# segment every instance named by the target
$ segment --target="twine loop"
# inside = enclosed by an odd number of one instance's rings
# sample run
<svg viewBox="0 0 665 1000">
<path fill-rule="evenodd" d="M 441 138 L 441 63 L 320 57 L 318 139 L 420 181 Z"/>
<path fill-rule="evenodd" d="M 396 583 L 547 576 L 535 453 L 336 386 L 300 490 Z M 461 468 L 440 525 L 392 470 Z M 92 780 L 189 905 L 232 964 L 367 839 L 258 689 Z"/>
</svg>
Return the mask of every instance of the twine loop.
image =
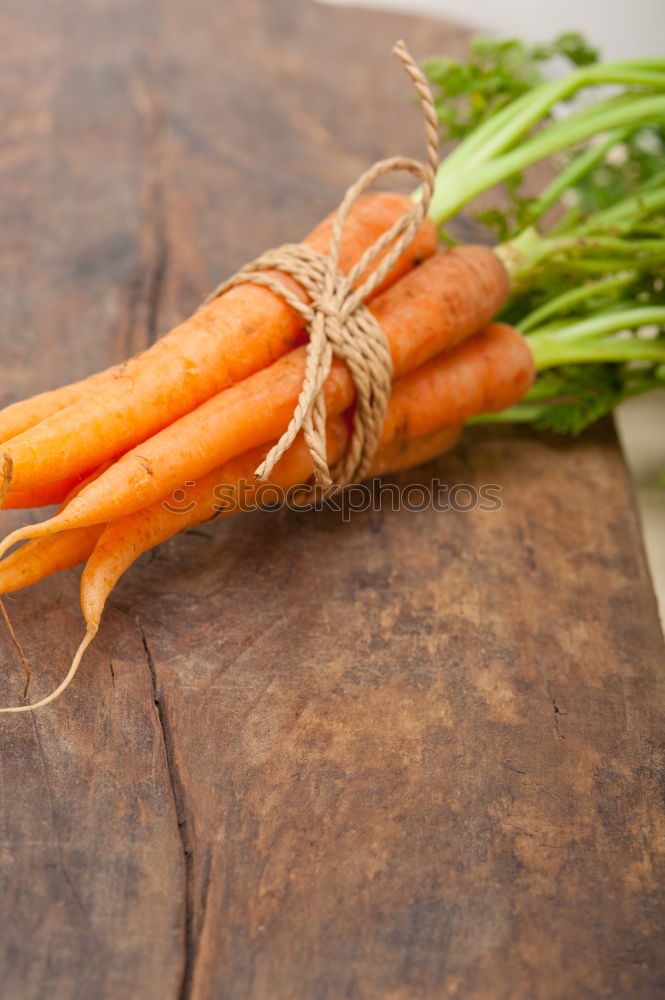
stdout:
<svg viewBox="0 0 665 1000">
<path fill-rule="evenodd" d="M 288 428 L 255 472 L 256 479 L 265 480 L 301 430 L 312 458 L 316 485 L 325 489 L 339 488 L 367 477 L 381 434 L 392 385 L 392 361 L 389 345 L 379 324 L 364 302 L 381 283 L 418 232 L 426 216 L 433 190 L 438 162 L 438 123 L 432 95 L 422 72 L 400 40 L 392 52 L 401 61 L 421 101 L 425 127 L 427 152 L 425 162 L 403 157 L 392 157 L 375 162 L 346 192 L 336 214 L 327 255 L 302 244 L 285 244 L 262 254 L 216 288 L 204 301 L 204 305 L 234 286 L 248 282 L 267 287 L 300 314 L 309 337 L 302 389 Z M 343 228 L 354 203 L 378 178 L 394 170 L 406 170 L 421 181 L 420 199 L 367 249 L 347 275 L 340 272 L 339 261 Z M 344 458 L 331 470 L 328 465 L 326 446 L 326 407 L 323 388 L 335 356 L 345 361 L 355 387 L 356 399 L 349 445 Z M 268 271 L 282 271 L 297 280 L 309 299 L 303 301 Z M 386 255 L 373 267 L 381 253 Z"/>
</svg>

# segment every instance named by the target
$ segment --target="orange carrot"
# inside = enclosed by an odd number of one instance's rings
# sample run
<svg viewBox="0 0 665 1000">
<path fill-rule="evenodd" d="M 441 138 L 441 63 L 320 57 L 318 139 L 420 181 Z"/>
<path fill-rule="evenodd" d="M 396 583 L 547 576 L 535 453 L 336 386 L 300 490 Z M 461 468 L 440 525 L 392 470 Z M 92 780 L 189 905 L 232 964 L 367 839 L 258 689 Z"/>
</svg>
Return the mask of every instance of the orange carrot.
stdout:
<svg viewBox="0 0 665 1000">
<path fill-rule="evenodd" d="M 182 507 L 165 501 L 108 524 L 96 543 L 81 577 L 81 605 L 88 632 L 96 633 L 107 597 L 121 576 L 142 553 L 178 533 L 215 516 L 227 516 L 242 510 L 249 510 L 306 481 L 312 474 L 312 462 L 303 438 L 299 435 L 292 446 L 275 467 L 267 484 L 255 484 L 252 472 L 265 456 L 268 447 L 255 448 L 230 461 L 183 493 Z M 460 427 L 445 427 L 421 439 L 408 440 L 398 433 L 396 438 L 378 449 L 371 476 L 413 467 L 449 450 L 459 437 Z M 328 450 L 333 462 L 341 458 L 348 439 L 348 432 L 344 421 L 334 417 L 327 426 Z M 247 484 L 248 489 L 240 489 L 242 483 Z"/>
<path fill-rule="evenodd" d="M 143 552 L 179 531 L 213 517 L 218 513 L 215 508 L 226 503 L 237 483 L 244 480 L 253 485 L 253 470 L 265 456 L 268 447 L 263 446 L 238 457 L 196 484 L 182 491 L 185 503 L 158 503 L 117 522 L 117 529 L 107 534 L 107 539 L 99 551 L 104 551 L 106 560 L 118 566 L 128 559 L 125 569 Z M 40 539 L 31 540 L 0 561 L 0 594 L 20 589 L 58 571 L 75 565 L 89 558 L 101 536 L 112 525 L 98 524 L 66 531 Z M 303 482 L 311 475 L 311 459 L 302 439 L 298 440 L 275 469 L 270 483 L 287 488 L 294 483 Z M 328 445 L 334 457 L 341 457 L 348 439 L 347 425 L 343 418 L 338 417 L 328 424 Z M 250 492 L 246 510 L 256 505 L 250 501 L 257 494 Z M 238 506 L 234 501 L 228 501 L 229 511 L 234 513 Z M 105 569 L 106 579 L 111 570 Z M 125 571 L 119 568 L 118 577 Z"/>
<path fill-rule="evenodd" d="M 121 364 L 53 390 L 49 390 L 9 405 L 0 410 L 0 442 L 5 442 L 37 424 L 54 413 L 78 402 L 96 388 L 102 386 L 111 374 L 119 378 L 125 365 Z"/>
<path fill-rule="evenodd" d="M 524 337 L 515 329 L 504 323 L 493 323 L 450 351 L 435 358 L 399 379 L 394 386 L 393 395 L 398 394 L 399 408 L 389 405 L 384 423 L 381 442 L 393 440 L 400 435 L 408 439 L 427 435 L 444 426 L 462 423 L 478 413 L 500 411 L 519 402 L 532 384 L 535 374 L 532 351 Z"/>
<path fill-rule="evenodd" d="M 98 524 L 46 537 L 29 541 L 0 561 L 0 594 L 17 590 L 36 582 L 51 574 L 78 564 L 89 556 L 104 528 L 105 524 Z M 61 498 L 60 510 L 97 476 L 101 474 L 109 466 L 105 464 L 84 479 L 82 478 L 73 483 Z M 49 503 L 58 501 L 49 498 Z"/>
<path fill-rule="evenodd" d="M 17 509 L 36 508 L 57 504 L 61 504 L 74 488 L 82 484 L 88 477 L 83 474 L 78 474 L 62 480 L 48 483 L 27 490 L 9 490 L 0 505 L 1 509 Z"/>
<path fill-rule="evenodd" d="M 252 449 L 216 470 L 185 491 L 186 497 L 181 507 L 164 501 L 107 525 L 86 566 L 81 582 L 82 607 L 86 625 L 97 628 L 106 598 L 119 578 L 140 554 L 179 532 L 216 516 L 236 513 L 240 509 L 253 509 L 269 493 L 268 484 L 258 485 L 253 480 L 253 471 L 267 453 L 267 446 Z M 270 486 L 285 490 L 295 485 L 306 482 L 312 471 L 311 457 L 301 435 L 274 468 L 270 478 Z M 348 433 L 345 421 L 338 417 L 328 423 L 328 446 L 335 458 L 341 458 L 348 439 Z M 238 491 L 241 483 L 248 483 L 248 491 Z"/>
<path fill-rule="evenodd" d="M 5 443 L 5 452 L 13 459 L 12 489 L 23 490 L 74 474 L 132 447 L 223 389 L 271 363 L 294 345 L 302 327 L 300 315 L 266 288 L 244 283 L 216 298 L 145 351 L 93 383 L 95 388 L 75 404 L 59 410 Z M 411 202 L 402 195 L 377 193 L 363 197 L 354 206 L 344 228 L 340 267 L 347 272 L 369 246 L 403 214 Z M 432 223 L 428 220 L 382 284 L 389 284 L 435 250 L 436 234 Z M 332 223 L 330 217 L 303 241 L 309 246 L 325 252 L 329 242 Z M 304 295 L 294 280 L 281 274 L 280 279 L 292 290 Z M 24 405 L 28 423 L 32 418 L 29 401 Z"/>
<path fill-rule="evenodd" d="M 379 448 L 372 466 L 371 475 L 378 476 L 407 470 L 426 463 L 452 449 L 458 441 L 462 430 L 461 426 L 452 425 L 444 427 L 424 436 L 411 439 L 398 436 L 394 441 Z"/>
<path fill-rule="evenodd" d="M 0 594 L 16 591 L 40 580 L 53 573 L 75 566 L 89 557 L 106 526 L 102 524 L 75 529 L 41 539 L 31 540 L 10 554 L 0 562 Z"/>
<path fill-rule="evenodd" d="M 533 381 L 533 365 L 530 349 L 518 332 L 503 324 L 494 324 L 448 353 L 439 356 L 394 383 L 372 475 L 409 468 L 451 448 L 459 436 L 461 422 L 481 409 L 502 409 L 519 401 Z M 213 516 L 217 507 L 224 505 L 221 514 L 254 507 L 271 491 L 254 482 L 252 473 L 268 450 L 265 444 L 231 460 L 182 491 L 182 499 L 172 497 L 109 523 L 93 552 L 82 578 L 82 599 L 85 621 L 96 628 L 104 601 L 122 572 L 143 552 L 176 533 Z M 312 471 L 311 459 L 300 436 L 272 473 L 269 483 L 285 489 L 309 479 Z M 339 417 L 329 421 L 328 436 L 331 462 L 339 460 L 348 438 Z M 455 393 L 469 395 L 467 382 L 481 376 L 485 385 L 472 394 L 469 404 Z M 239 490 L 240 481 L 250 487 Z"/>
<path fill-rule="evenodd" d="M 86 561 L 96 547 L 102 534 L 106 531 L 105 553 L 113 559 L 113 570 L 105 566 L 102 575 L 109 593 L 115 584 L 113 573 L 119 577 L 138 554 L 159 543 L 168 528 L 158 517 L 169 508 L 158 505 L 117 522 L 120 530 L 117 536 L 111 525 L 100 524 L 74 529 L 27 542 L 0 562 L 0 594 L 16 591 L 39 581 L 47 576 Z M 371 474 L 379 475 L 411 468 L 425 463 L 451 449 L 458 439 L 461 428 L 452 426 L 411 441 L 401 440 L 379 450 Z M 193 509 L 203 513 L 202 520 L 216 516 L 211 507 L 219 501 L 225 501 L 224 487 L 243 477 L 251 484 L 254 467 L 265 457 L 265 447 L 247 453 L 198 485 L 196 502 L 190 492 L 183 491 L 187 506 L 192 503 L 196 505 Z M 311 475 L 311 464 L 302 441 L 299 437 L 289 452 L 288 469 L 286 456 L 275 470 L 270 483 L 252 494 L 256 500 L 269 500 L 271 486 L 280 476 L 284 490 Z M 183 511 L 178 522 L 169 524 L 178 532 L 200 521 L 186 518 L 189 511 Z M 342 455 L 335 437 L 329 437 L 329 450 L 334 461 Z M 134 529 L 145 528 L 140 542 L 129 534 L 129 518 Z M 89 569 L 89 574 L 99 601 L 102 584 Z M 332 433 L 343 443 L 345 425 L 342 421 Z M 178 505 L 170 504 L 172 513 L 178 513 Z M 118 544 L 123 538 L 129 541 L 124 547 Z M 102 548 L 95 555 L 101 561 Z M 206 480 L 212 480 L 206 489 Z"/>
<path fill-rule="evenodd" d="M 531 383 L 534 373 L 531 351 L 519 332 L 503 324 L 493 324 L 456 348 L 420 366 L 417 370 L 395 381 L 373 470 L 381 473 L 391 464 L 404 468 L 433 456 L 434 448 L 452 446 L 460 428 L 446 424 L 461 422 L 480 408 L 501 409 L 518 402 Z M 241 477 L 251 482 L 251 473 L 268 449 L 265 445 L 226 464 L 225 468 L 212 472 L 185 497 L 186 506 L 174 510 L 176 504 L 163 502 L 110 523 L 102 532 L 82 576 L 81 600 L 87 631 L 65 678 L 52 693 L 32 705 L 1 709 L 0 712 L 33 710 L 57 698 L 73 679 L 86 649 L 96 634 L 106 598 L 120 576 L 142 552 L 179 531 L 211 517 L 212 498 L 219 502 L 219 486 L 230 485 L 238 488 Z M 311 462 L 300 437 L 273 470 L 270 481 L 283 486 L 301 481 L 311 473 Z M 329 420 L 328 450 L 333 463 L 342 453 L 347 434 L 343 421 Z M 468 402 L 463 396 L 469 392 L 469 384 L 485 381 L 474 389 Z M 409 438 L 415 440 L 412 453 L 402 445 Z M 221 513 L 233 513 L 233 491 L 230 502 Z"/>
<path fill-rule="evenodd" d="M 211 512 L 206 508 L 199 509 L 196 516 L 170 511 L 158 503 L 146 518 L 144 511 L 137 512 L 124 521 L 131 521 L 131 527 L 119 521 L 116 531 L 105 539 L 103 531 L 91 554 L 92 568 L 86 580 L 91 579 L 92 584 L 82 582 L 82 605 L 87 624 L 85 636 L 77 650 L 67 675 L 51 694 L 32 704 L 0 709 L 0 713 L 31 711 L 44 706 L 57 698 L 71 682 L 87 648 L 95 637 L 106 598 L 123 572 L 143 552 L 188 526 L 210 518 Z M 300 437 L 276 466 L 271 476 L 271 482 L 279 484 L 282 479 L 289 485 L 306 478 L 311 472 L 311 459 Z M 224 474 L 233 483 L 253 473 L 254 463 L 261 462 L 267 452 L 267 448 L 259 448 L 231 462 Z M 339 418 L 329 423 L 328 434 L 328 446 L 332 454 L 341 456 L 348 436 L 345 422 Z M 197 485 L 195 493 L 209 504 L 220 484 L 225 483 L 219 474 L 209 483 Z M 64 532 L 61 537 L 71 536 L 74 532 Z M 53 542 L 55 538 L 49 537 L 44 542 Z"/>
<path fill-rule="evenodd" d="M 119 460 L 98 481 L 82 492 L 60 516 L 20 530 L 0 544 L 0 554 L 21 538 L 42 536 L 58 530 L 103 521 L 108 521 L 143 508 L 171 492 L 188 479 L 197 480 L 232 457 L 284 433 L 296 404 L 304 374 L 305 347 L 296 349 L 267 368 L 214 397 Z M 500 306 L 507 291 L 507 280 L 503 267 L 491 250 L 483 247 L 465 247 L 435 255 L 373 302 L 371 309 L 381 324 L 391 348 L 395 375 L 408 371 L 433 354 L 459 342 L 488 321 Z M 353 402 L 353 384 L 345 364 L 336 360 L 325 386 L 326 407 L 331 416 L 346 409 Z"/>
</svg>

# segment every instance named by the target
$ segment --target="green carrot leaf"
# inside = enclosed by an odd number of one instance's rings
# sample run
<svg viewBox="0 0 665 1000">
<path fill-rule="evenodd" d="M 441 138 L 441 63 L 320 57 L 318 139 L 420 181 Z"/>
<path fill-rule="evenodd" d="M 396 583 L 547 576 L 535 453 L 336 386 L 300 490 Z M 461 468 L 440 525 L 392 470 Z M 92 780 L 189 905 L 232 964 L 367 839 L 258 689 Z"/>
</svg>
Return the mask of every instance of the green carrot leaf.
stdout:
<svg viewBox="0 0 665 1000">
<path fill-rule="evenodd" d="M 424 61 L 423 68 L 433 88 L 440 121 L 442 142 L 462 139 L 495 113 L 516 98 L 524 95 L 545 79 L 541 68 L 556 57 L 562 58 L 572 66 L 586 66 L 598 61 L 599 55 L 579 33 L 568 32 L 561 35 L 550 43 L 529 45 L 517 39 L 499 40 L 480 36 L 471 41 L 469 59 L 463 62 L 444 57 L 435 57 Z"/>
<path fill-rule="evenodd" d="M 536 384 L 539 395 L 548 390 L 554 389 L 554 400 L 545 408 L 535 422 L 535 428 L 552 430 L 558 433 L 578 435 L 587 427 L 613 409 L 621 399 L 623 386 L 616 365 L 591 365 L 568 366 L 554 373 L 549 373 L 549 379 L 539 379 Z"/>
</svg>

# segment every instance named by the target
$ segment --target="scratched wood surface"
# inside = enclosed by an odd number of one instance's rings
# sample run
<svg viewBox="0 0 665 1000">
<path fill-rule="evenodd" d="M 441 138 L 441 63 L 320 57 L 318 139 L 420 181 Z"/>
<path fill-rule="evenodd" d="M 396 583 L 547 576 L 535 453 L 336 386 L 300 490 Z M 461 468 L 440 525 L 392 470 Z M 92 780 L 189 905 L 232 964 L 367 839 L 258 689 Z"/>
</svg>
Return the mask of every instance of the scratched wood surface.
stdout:
<svg viewBox="0 0 665 1000">
<path fill-rule="evenodd" d="M 35 716 L 3 717 L 0 726 L 0 978 L 4 1000 L 107 998 L 242 1000 L 655 998 L 665 995 L 663 647 L 629 484 L 612 429 L 606 425 L 574 443 L 507 430 L 470 432 L 453 455 L 392 484 L 421 484 L 437 502 L 421 510 L 303 513 L 260 513 L 191 532 L 143 558 L 116 590 L 96 644 L 67 696 Z M 420 127 L 388 48 L 403 34 L 417 55 L 464 52 L 465 33 L 442 23 L 290 1 L 10 0 L 0 8 L 2 105 L 0 286 L 3 402 L 82 375 L 142 347 L 195 307 L 205 289 L 262 248 L 298 236 L 334 205 L 346 185 L 373 159 L 394 152 L 420 153 Z M 10 614 L 35 667 L 34 693 L 49 691 L 61 676 L 81 630 L 75 571 L 11 598 Z M 441 511 L 441 484 L 500 487 L 501 510 Z M 2 701 L 16 700 L 22 682 L 11 644 L 2 636 Z"/>
</svg>

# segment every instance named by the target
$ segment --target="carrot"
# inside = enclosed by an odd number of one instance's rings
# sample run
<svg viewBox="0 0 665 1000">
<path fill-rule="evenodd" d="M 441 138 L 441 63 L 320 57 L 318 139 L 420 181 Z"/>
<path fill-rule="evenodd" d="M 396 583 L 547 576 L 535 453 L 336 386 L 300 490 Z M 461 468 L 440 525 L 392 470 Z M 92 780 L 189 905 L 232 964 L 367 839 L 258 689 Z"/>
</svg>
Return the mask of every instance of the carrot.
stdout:
<svg viewBox="0 0 665 1000">
<path fill-rule="evenodd" d="M 17 509 L 34 508 L 58 504 L 58 514 L 86 487 L 102 474 L 107 471 L 112 462 L 107 461 L 84 474 L 82 473 L 62 480 L 44 484 L 25 491 L 8 491 L 0 505 L 4 509 Z"/>
<path fill-rule="evenodd" d="M 127 450 L 223 389 L 271 363 L 294 345 L 302 327 L 300 315 L 266 288 L 244 283 L 217 297 L 145 351 L 93 383 L 95 391 L 85 394 L 79 405 L 67 406 L 5 443 L 5 451 L 13 460 L 12 489 L 23 490 L 71 475 Z M 411 203 L 402 195 L 379 193 L 365 196 L 354 205 L 344 229 L 340 267 L 347 272 L 367 248 L 401 216 Z M 419 234 L 395 265 L 383 285 L 389 284 L 435 250 L 437 235 L 431 222 L 426 220 Z M 309 246 L 325 252 L 330 238 L 332 218 L 328 218 L 303 241 Z M 294 291 L 304 295 L 294 280 L 281 274 L 281 280 Z"/>
<path fill-rule="evenodd" d="M 18 509 L 35 508 L 57 504 L 61 504 L 71 493 L 74 488 L 83 484 L 86 477 L 81 473 L 62 480 L 52 482 L 24 490 L 8 490 L 0 506 L 4 509 Z"/>
<path fill-rule="evenodd" d="M 119 578 L 140 554 L 181 531 L 214 517 L 251 509 L 268 493 L 268 486 L 257 488 L 252 476 L 256 466 L 266 455 L 268 449 L 266 445 L 250 450 L 211 473 L 185 492 L 188 510 L 181 511 L 162 502 L 111 523 L 107 526 L 88 561 L 81 580 L 81 599 L 86 626 L 97 628 L 106 598 Z M 274 468 L 269 485 L 285 490 L 308 479 L 312 471 L 311 457 L 301 435 Z M 336 458 L 341 458 L 348 439 L 348 431 L 344 419 L 338 417 L 330 421 L 327 429 L 328 445 Z M 238 488 L 242 482 L 249 484 L 249 490 L 240 494 Z"/>
<path fill-rule="evenodd" d="M 0 562 L 0 595 L 17 590 L 36 582 L 51 574 L 78 564 L 89 556 L 106 525 L 99 524 L 29 541 Z M 61 496 L 59 512 L 86 486 L 109 466 L 105 464 L 85 478 L 77 478 Z M 59 502 L 51 496 L 46 502 L 51 503 Z M 39 491 L 30 491 L 34 500 Z M 65 484 L 60 484 L 61 492 Z M 25 506 L 34 506 L 30 502 Z"/>
<path fill-rule="evenodd" d="M 96 635 L 106 600 L 120 577 L 139 555 L 182 530 L 209 519 L 213 498 L 219 499 L 219 489 L 225 485 L 237 488 L 241 479 L 252 483 L 251 475 L 268 450 L 264 447 L 251 450 L 204 479 L 187 496 L 187 502 L 194 505 L 185 513 L 174 512 L 159 504 L 109 524 L 97 542 L 81 577 L 81 604 L 87 631 L 76 653 L 66 677 L 52 693 L 37 703 L 14 710 L 31 710 L 42 706 L 58 697 L 71 681 L 89 644 Z M 407 441 L 400 437 L 378 450 L 371 475 L 377 475 L 390 470 L 407 469 L 432 458 L 453 446 L 459 435 L 460 427 L 447 427 L 423 438 Z M 220 514 L 227 516 L 252 507 L 261 495 L 266 496 L 268 484 L 286 490 L 308 478 L 312 471 L 312 463 L 303 438 L 300 434 L 272 472 L 269 482 L 244 498 L 244 507 L 231 503 Z M 348 436 L 343 422 L 334 418 L 328 424 L 328 451 L 334 462 L 341 456 Z"/>
<path fill-rule="evenodd" d="M 414 439 L 399 437 L 389 444 L 385 445 L 378 450 L 370 475 L 378 476 L 410 469 L 427 463 L 453 448 L 460 436 L 462 427 L 453 425 L 436 430 L 429 434 Z"/>
<path fill-rule="evenodd" d="M 393 440 L 401 436 L 407 439 L 428 435 L 445 426 L 461 424 L 478 413 L 496 412 L 518 403 L 532 384 L 535 374 L 532 350 L 519 331 L 504 323 L 493 323 L 448 352 L 435 358 L 399 379 L 394 385 L 393 396 L 398 392 L 399 407 L 389 405 L 384 423 L 381 442 Z"/>
<path fill-rule="evenodd" d="M 371 475 L 409 468 L 451 448 L 459 436 L 461 421 L 476 412 L 471 406 L 504 408 L 518 401 L 532 382 L 533 372 L 530 350 L 519 333 L 506 325 L 496 323 L 447 354 L 441 355 L 395 382 Z M 268 484 L 256 484 L 252 474 L 270 446 L 262 445 L 228 461 L 183 491 L 183 500 L 167 499 L 108 523 L 82 576 L 82 602 L 86 624 L 97 627 L 106 597 L 121 574 L 141 553 L 182 530 L 207 520 L 217 512 L 226 514 L 253 507 L 269 494 Z M 272 472 L 269 484 L 284 489 L 306 481 L 312 473 L 312 462 L 301 435 Z M 344 423 L 339 416 L 328 423 L 328 445 L 333 463 L 341 457 L 349 436 Z M 446 399 L 457 392 L 467 393 L 466 380 L 483 375 L 486 386 L 474 394 L 472 403 Z M 455 412 L 455 423 L 449 420 L 450 413 Z M 250 489 L 238 489 L 243 481 Z"/>
<path fill-rule="evenodd" d="M 62 529 L 114 519 L 152 504 L 188 479 L 197 480 L 232 457 L 284 433 L 296 405 L 304 373 L 305 348 L 301 346 L 265 369 L 214 397 L 119 460 L 99 480 L 84 491 L 59 516 L 15 532 L 0 545 L 0 554 L 21 538 L 42 536 Z M 408 371 L 437 352 L 457 343 L 490 320 L 502 303 L 508 286 L 504 268 L 489 248 L 466 247 L 443 252 L 426 261 L 377 299 L 371 307 L 390 344 L 395 375 Z M 345 365 L 336 359 L 325 387 L 326 406 L 331 416 L 342 411 L 353 402 L 353 383 Z"/>
<path fill-rule="evenodd" d="M 44 706 L 57 698 L 71 682 L 87 648 L 95 637 L 106 598 L 123 572 L 136 560 L 141 553 L 182 530 L 211 516 L 210 507 L 198 508 L 196 514 L 170 511 L 158 503 L 150 512 L 140 511 L 123 520 L 132 524 L 116 522 L 114 532 L 107 534 L 103 529 L 90 557 L 88 576 L 81 582 L 82 604 L 87 627 L 84 638 L 77 650 L 69 670 L 62 682 L 46 697 L 32 704 L 0 709 L 0 713 L 31 711 Z M 272 472 L 271 480 L 275 485 L 297 483 L 311 475 L 311 460 L 303 441 L 300 437 L 284 456 Z M 264 446 L 234 460 L 224 472 L 224 477 L 233 483 L 253 474 L 253 470 L 268 452 Z M 332 454 L 341 455 L 349 435 L 344 421 L 339 418 L 330 422 L 328 430 L 328 446 Z M 219 471 L 205 484 L 198 484 L 195 495 L 209 504 L 224 481 Z M 58 536 L 64 539 L 73 535 L 73 530 Z M 54 542 L 56 538 L 50 537 L 44 542 Z M 224 513 L 233 513 L 236 509 L 232 508 Z"/>
<path fill-rule="evenodd" d="M 131 563 L 125 564 L 130 555 L 132 562 L 142 552 L 164 540 L 164 533 L 175 525 L 173 519 L 161 514 L 169 508 L 159 504 L 109 525 L 103 524 L 74 529 L 28 542 L 0 562 L 0 594 L 12 592 L 37 582 L 51 574 L 74 566 L 86 560 L 96 549 L 96 558 L 101 562 L 102 552 L 113 561 L 113 571 L 105 567 L 103 574 L 109 594 L 119 577 Z M 461 428 L 452 426 L 414 440 L 400 440 L 381 449 L 374 464 L 372 475 L 382 475 L 423 464 L 451 449 L 458 439 Z M 203 519 L 215 516 L 211 506 L 223 498 L 218 490 L 242 478 L 251 483 L 254 469 L 267 452 L 264 446 L 246 453 L 197 485 L 196 500 L 190 490 L 186 494 L 187 505 L 195 503 L 193 510 L 206 512 Z M 288 453 L 288 468 L 286 454 L 275 470 L 270 482 L 278 485 L 277 476 L 289 486 L 311 475 L 311 464 L 300 436 Z M 343 422 L 336 425 L 328 442 L 329 451 L 335 461 L 343 451 L 336 443 L 346 441 Z M 200 521 L 187 516 L 189 511 L 182 512 L 173 532 L 185 530 Z M 132 528 L 145 530 L 139 543 L 128 531 L 130 519 Z M 254 496 L 268 498 L 270 483 L 263 491 L 262 485 Z M 100 584 L 89 567 L 88 577 L 94 580 L 93 588 L 99 593 Z M 99 548 L 98 541 L 105 532 L 105 545 Z M 129 541 L 124 547 L 119 543 L 123 538 Z M 177 514 L 177 506 L 172 504 L 170 509 Z"/>
<path fill-rule="evenodd" d="M 265 456 L 267 448 L 263 446 L 240 456 L 185 491 L 186 503 L 182 509 L 176 504 L 159 503 L 116 522 L 117 530 L 107 533 L 111 543 L 104 546 L 107 556 L 121 561 L 131 555 L 127 567 L 143 552 L 176 533 L 217 515 L 215 508 L 227 499 L 218 492 L 244 479 L 253 485 L 253 469 Z M 54 572 L 73 566 L 89 557 L 100 537 L 112 525 L 100 524 L 70 530 L 28 542 L 0 561 L 0 594 L 14 591 L 40 580 Z M 311 473 L 311 462 L 306 448 L 300 439 L 275 468 L 271 483 L 278 485 L 285 480 L 287 488 L 293 482 L 305 481 Z M 345 421 L 340 416 L 329 423 L 328 443 L 334 455 L 340 458 L 349 437 Z"/>
<path fill-rule="evenodd" d="M 9 405 L 0 410 L 0 442 L 5 442 L 37 424 L 54 413 L 78 402 L 96 388 L 103 385 L 111 372 L 116 373 L 116 377 L 120 376 L 123 365 L 119 365 L 56 389 L 47 391 Z"/>
<path fill-rule="evenodd" d="M 44 538 L 29 541 L 0 562 L 0 594 L 12 592 L 37 582 L 51 574 L 74 566 L 84 561 L 89 557 L 106 526 L 101 524 L 71 530 Z"/>
<path fill-rule="evenodd" d="M 374 465 L 373 474 L 395 471 L 428 461 L 452 447 L 459 433 L 459 422 L 481 411 L 500 410 L 518 401 L 527 389 L 533 376 L 533 366 L 529 349 L 519 334 L 503 324 L 494 324 L 447 354 L 443 354 L 396 381 L 388 409 L 380 448 Z M 125 546 L 118 544 L 119 533 L 130 537 L 137 531 L 141 539 L 130 562 L 141 552 L 174 533 L 212 515 L 211 490 L 242 478 L 252 483 L 254 469 L 266 452 L 266 446 L 260 446 L 209 474 L 192 489 L 185 491 L 187 505 L 194 503 L 193 511 L 171 510 L 159 503 L 112 522 L 105 533 L 110 549 L 117 544 L 117 559 L 120 565 L 126 557 Z M 91 528 L 73 529 L 29 543 L 0 562 L 0 592 L 25 586 L 32 570 L 25 569 L 25 577 L 11 577 L 15 567 L 33 550 L 44 560 L 43 570 L 34 580 L 52 571 L 50 561 L 62 560 L 62 566 L 73 565 L 90 553 L 84 551 L 83 538 L 90 539 L 90 552 L 101 528 L 92 524 Z M 68 563 L 64 562 L 68 537 L 79 545 L 79 530 L 82 548 L 72 552 Z M 273 474 L 291 476 L 293 467 L 279 464 Z M 305 480 L 312 468 L 305 462 L 298 467 Z M 335 462 L 341 451 L 338 443 L 329 456 Z M 295 464 L 297 454 L 293 448 L 287 454 Z M 16 580 L 15 585 L 7 586 L 7 579 Z"/>
<path fill-rule="evenodd" d="M 402 469 L 433 456 L 434 447 L 451 447 L 460 429 L 455 425 L 476 412 L 472 407 L 505 408 L 519 400 L 533 380 L 533 359 L 529 348 L 519 332 L 503 324 L 494 324 L 457 347 L 424 364 L 395 382 L 373 471 L 384 472 L 391 463 Z M 57 698 L 72 680 L 86 650 L 96 634 L 106 598 L 121 575 L 142 552 L 191 525 L 210 518 L 213 498 L 219 502 L 218 488 L 226 484 L 237 487 L 241 478 L 251 482 L 251 473 L 267 450 L 265 445 L 227 463 L 223 469 L 213 471 L 186 496 L 187 506 L 180 510 L 165 501 L 110 523 L 102 532 L 81 578 L 81 603 L 87 630 L 63 682 L 48 696 L 32 705 L 5 709 L 0 711 L 26 711 L 38 708 Z M 311 472 L 311 462 L 300 437 L 273 470 L 270 481 L 282 486 L 303 481 Z M 348 434 L 341 420 L 329 422 L 328 448 L 333 462 L 340 456 Z M 473 380 L 485 380 L 467 402 L 463 397 Z M 233 513 L 238 507 L 232 500 L 222 513 Z M 414 439 L 413 451 L 404 448 L 404 440 Z"/>
<path fill-rule="evenodd" d="M 50 695 L 28 708 L 39 708 L 58 697 L 71 681 L 88 646 L 96 634 L 106 600 L 120 577 L 139 555 L 182 530 L 209 519 L 216 500 L 220 499 L 220 487 L 228 486 L 237 489 L 241 480 L 252 484 L 253 471 L 267 453 L 266 446 L 254 449 L 231 461 L 196 485 L 187 495 L 187 504 L 192 506 L 185 512 L 175 512 L 161 503 L 109 524 L 97 542 L 81 577 L 81 605 L 86 625 L 86 634 L 75 656 L 67 676 Z M 385 471 L 409 468 L 429 459 L 453 446 L 459 435 L 460 427 L 442 428 L 422 440 L 406 441 L 401 438 L 378 450 L 371 475 L 377 475 Z M 242 507 L 231 502 L 219 514 L 226 516 L 251 508 L 275 486 L 286 490 L 306 480 L 312 473 L 312 462 L 303 438 L 301 434 L 273 470 L 268 484 L 261 484 L 244 498 Z M 349 437 L 344 422 L 334 417 L 328 424 L 328 451 L 332 461 L 338 461 Z"/>
</svg>

